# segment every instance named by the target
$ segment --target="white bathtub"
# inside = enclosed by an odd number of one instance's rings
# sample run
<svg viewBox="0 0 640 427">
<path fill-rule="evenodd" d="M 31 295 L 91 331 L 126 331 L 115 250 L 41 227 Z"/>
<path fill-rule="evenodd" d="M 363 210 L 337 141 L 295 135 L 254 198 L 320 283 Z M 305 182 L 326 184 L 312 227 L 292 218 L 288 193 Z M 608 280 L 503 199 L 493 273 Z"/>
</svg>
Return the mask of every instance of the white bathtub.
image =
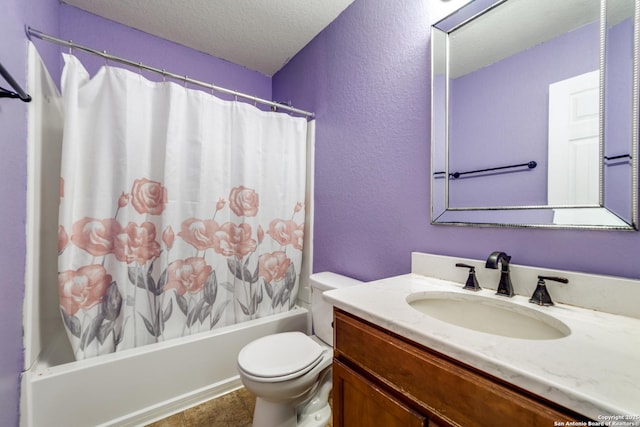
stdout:
<svg viewBox="0 0 640 427">
<path fill-rule="evenodd" d="M 237 354 L 242 347 L 252 340 L 268 334 L 296 330 L 308 333 L 308 311 L 304 308 L 296 308 L 291 311 L 208 332 L 81 361 L 74 361 L 66 335 L 61 331 L 50 347 L 44 351 L 33 367 L 23 374 L 22 384 L 21 425 L 29 427 L 52 426 L 123 426 L 144 425 L 237 388 L 241 385 L 236 369 Z"/>
</svg>

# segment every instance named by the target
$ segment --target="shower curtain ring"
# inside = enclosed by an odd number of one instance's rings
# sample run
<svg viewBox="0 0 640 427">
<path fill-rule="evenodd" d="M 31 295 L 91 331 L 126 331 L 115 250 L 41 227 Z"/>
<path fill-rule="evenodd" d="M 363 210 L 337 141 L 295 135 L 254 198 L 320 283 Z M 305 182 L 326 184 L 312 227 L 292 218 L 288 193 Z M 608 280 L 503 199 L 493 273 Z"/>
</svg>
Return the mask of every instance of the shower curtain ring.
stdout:
<svg viewBox="0 0 640 427">
<path fill-rule="evenodd" d="M 108 66 L 108 61 L 107 52 L 108 51 L 104 50 L 102 52 L 104 60 L 104 66 Z"/>
<path fill-rule="evenodd" d="M 183 81 L 184 79 L 184 87 L 187 88 L 187 83 L 188 77 L 189 76 L 185 75 Z"/>
<path fill-rule="evenodd" d="M 68 42 L 69 46 L 68 44 L 69 48 L 69 53 L 71 56 L 72 52 L 73 43 L 71 39 Z"/>
<path fill-rule="evenodd" d="M 167 83 L 166 82 L 166 70 L 164 69 L 162 69 L 163 82 Z"/>
</svg>

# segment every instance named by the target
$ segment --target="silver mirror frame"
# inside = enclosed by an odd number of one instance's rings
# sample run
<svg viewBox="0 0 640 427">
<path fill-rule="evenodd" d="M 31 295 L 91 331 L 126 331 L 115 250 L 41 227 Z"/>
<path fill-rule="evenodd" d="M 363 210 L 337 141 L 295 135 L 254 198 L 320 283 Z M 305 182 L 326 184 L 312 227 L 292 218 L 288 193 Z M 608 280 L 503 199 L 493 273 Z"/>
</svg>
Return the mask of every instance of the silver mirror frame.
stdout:
<svg viewBox="0 0 640 427">
<path fill-rule="evenodd" d="M 630 221 L 621 219 L 614 213 L 604 206 L 605 107 L 605 70 L 607 26 L 607 0 L 600 0 L 599 107 L 599 146 L 600 162 L 599 205 L 582 205 L 578 206 L 558 205 L 508 206 L 484 207 L 465 207 L 453 208 L 449 206 L 449 160 L 449 81 L 450 69 L 449 34 L 457 28 L 509 0 L 498 0 L 494 3 L 446 32 L 437 28 L 438 23 L 431 26 L 431 177 L 430 185 L 431 191 L 431 224 L 463 226 L 572 229 L 638 231 L 638 160 L 639 102 L 640 98 L 639 79 L 640 35 L 640 0 L 634 0 L 632 92 L 631 147 L 631 204 Z M 530 222 L 526 219 L 533 210 L 567 209 L 571 210 L 594 209 L 615 219 L 609 224 L 558 224 Z M 444 118 L 436 116 L 441 103 L 436 104 L 434 93 L 436 86 L 437 67 L 442 66 L 437 61 L 438 48 L 435 44 L 435 39 L 445 37 L 445 73 Z M 435 187 L 434 171 L 439 170 L 436 164 L 444 155 L 444 194 Z M 436 142 L 439 132 L 444 134 L 444 153 L 437 152 Z M 468 220 L 470 215 L 483 220 Z M 455 12 L 439 22 L 447 20 L 457 13 Z M 437 210 L 437 204 L 444 207 Z"/>
</svg>

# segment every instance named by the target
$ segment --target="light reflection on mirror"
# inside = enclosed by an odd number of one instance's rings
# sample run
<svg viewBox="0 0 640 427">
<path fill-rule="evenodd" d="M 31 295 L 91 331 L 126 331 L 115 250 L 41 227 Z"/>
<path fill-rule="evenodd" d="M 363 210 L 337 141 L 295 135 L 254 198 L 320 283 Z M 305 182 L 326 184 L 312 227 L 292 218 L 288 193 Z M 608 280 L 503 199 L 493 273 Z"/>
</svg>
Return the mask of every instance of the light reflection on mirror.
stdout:
<svg viewBox="0 0 640 427">
<path fill-rule="evenodd" d="M 634 229 L 637 222 L 636 181 L 637 160 L 631 153 L 637 149 L 637 125 L 632 119 L 637 77 L 633 75 L 635 0 L 608 0 L 606 12 L 606 26 L 601 25 L 601 0 L 505 0 L 497 2 L 484 0 L 472 3 L 432 27 L 432 223 Z M 601 49 L 601 33 L 605 28 L 606 50 Z M 607 64 L 601 73 L 601 62 Z"/>
</svg>

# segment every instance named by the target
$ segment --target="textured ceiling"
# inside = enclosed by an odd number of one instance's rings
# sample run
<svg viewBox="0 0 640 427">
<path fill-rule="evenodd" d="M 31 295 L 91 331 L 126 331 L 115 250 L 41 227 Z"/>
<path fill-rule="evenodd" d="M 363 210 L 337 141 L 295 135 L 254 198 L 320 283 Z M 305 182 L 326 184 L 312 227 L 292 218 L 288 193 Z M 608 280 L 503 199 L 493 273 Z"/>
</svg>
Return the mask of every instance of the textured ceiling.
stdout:
<svg viewBox="0 0 640 427">
<path fill-rule="evenodd" d="M 62 0 L 63 2 L 95 14 L 154 35 L 215 56 L 271 76 L 284 66 L 289 60 L 351 4 L 352 0 L 136 0 Z"/>
</svg>

